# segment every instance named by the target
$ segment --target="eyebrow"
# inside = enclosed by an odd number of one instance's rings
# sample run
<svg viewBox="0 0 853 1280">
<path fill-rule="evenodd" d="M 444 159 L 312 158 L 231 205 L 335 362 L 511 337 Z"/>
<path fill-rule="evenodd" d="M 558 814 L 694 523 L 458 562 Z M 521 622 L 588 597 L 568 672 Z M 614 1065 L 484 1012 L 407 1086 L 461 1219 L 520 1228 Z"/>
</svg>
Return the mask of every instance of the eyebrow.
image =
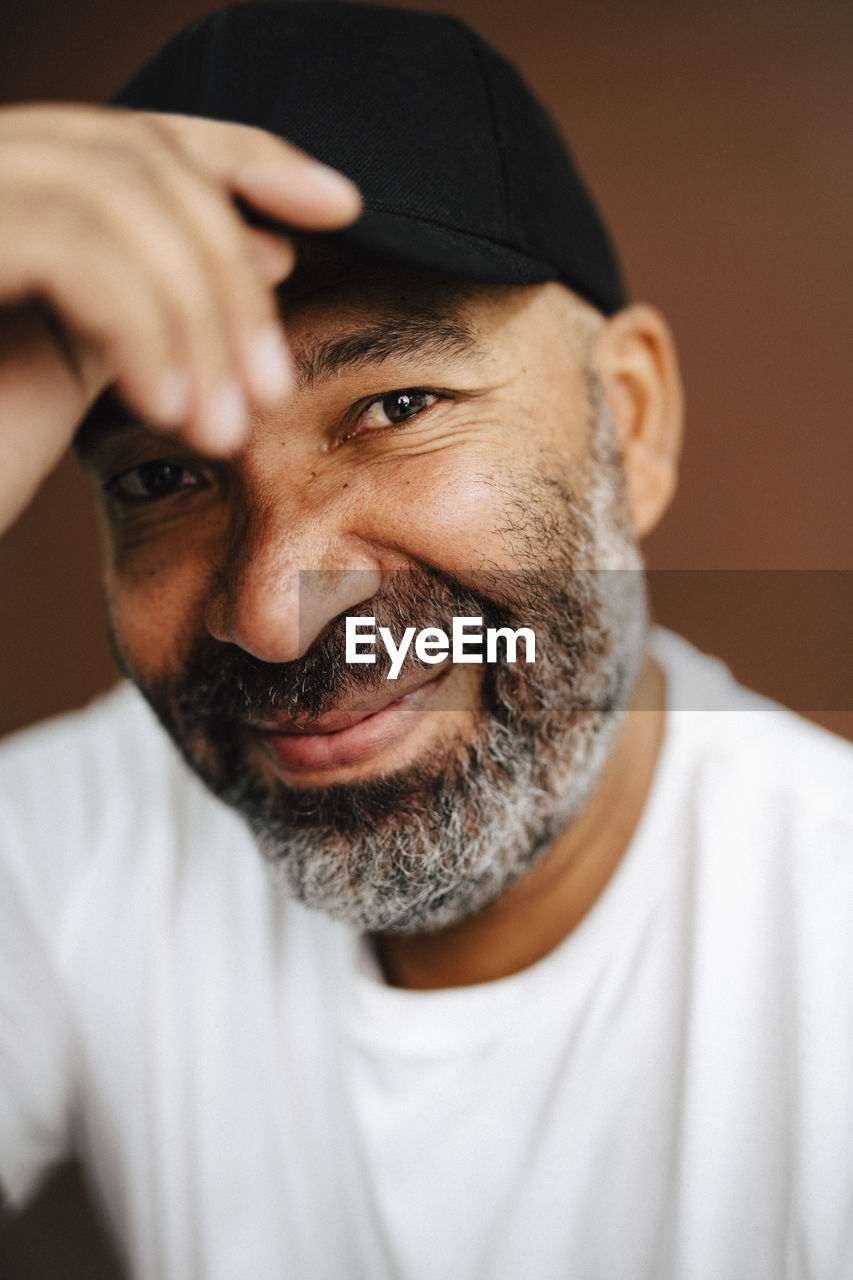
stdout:
<svg viewBox="0 0 853 1280">
<path fill-rule="evenodd" d="M 391 359 L 416 355 L 421 359 L 475 357 L 483 355 L 483 348 L 474 330 L 461 319 L 427 311 L 414 315 L 398 315 L 362 325 L 348 333 L 320 341 L 306 350 L 292 352 L 300 391 L 310 389 L 348 371 L 371 368 Z M 94 454 L 101 440 L 109 436 L 146 427 L 145 421 L 124 405 L 114 388 L 109 387 L 102 393 L 78 428 L 73 441 L 74 450 L 84 462 Z"/>
<path fill-rule="evenodd" d="M 403 315 L 368 324 L 348 334 L 323 340 L 306 351 L 294 351 L 294 357 L 300 389 L 308 389 L 348 371 L 372 367 L 390 359 L 415 355 L 421 358 L 471 357 L 482 354 L 482 347 L 474 331 L 461 319 L 426 312 L 415 316 Z"/>
</svg>

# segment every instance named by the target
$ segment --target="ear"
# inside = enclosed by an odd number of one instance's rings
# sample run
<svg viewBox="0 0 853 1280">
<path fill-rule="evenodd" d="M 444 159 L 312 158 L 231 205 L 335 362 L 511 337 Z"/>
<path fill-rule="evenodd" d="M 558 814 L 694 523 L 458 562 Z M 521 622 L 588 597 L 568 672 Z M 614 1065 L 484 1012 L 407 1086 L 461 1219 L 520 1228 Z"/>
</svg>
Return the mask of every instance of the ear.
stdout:
<svg viewBox="0 0 853 1280">
<path fill-rule="evenodd" d="M 593 361 L 614 421 L 622 454 L 628 495 L 635 525 L 640 536 L 648 535 L 664 514 L 675 492 L 683 424 L 683 392 L 674 340 L 665 318 L 654 308 L 646 304 L 632 304 L 607 320 L 596 341 Z"/>
</svg>

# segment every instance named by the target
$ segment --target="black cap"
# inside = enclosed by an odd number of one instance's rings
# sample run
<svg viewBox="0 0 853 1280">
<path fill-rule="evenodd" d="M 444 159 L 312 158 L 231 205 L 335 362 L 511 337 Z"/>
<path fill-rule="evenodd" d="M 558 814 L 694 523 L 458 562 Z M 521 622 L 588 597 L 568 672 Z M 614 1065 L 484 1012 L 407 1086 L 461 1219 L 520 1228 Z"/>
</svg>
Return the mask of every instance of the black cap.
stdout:
<svg viewBox="0 0 853 1280">
<path fill-rule="evenodd" d="M 624 305 L 625 295 L 608 235 L 556 128 L 514 68 L 463 23 L 451 17 L 368 5 L 316 2 L 239 4 L 198 20 L 167 43 L 114 95 L 113 103 L 138 109 L 177 112 L 261 126 L 350 177 L 363 192 L 364 214 L 340 236 L 367 249 L 452 277 L 488 283 L 532 284 L 559 279 L 608 315 Z"/>
</svg>

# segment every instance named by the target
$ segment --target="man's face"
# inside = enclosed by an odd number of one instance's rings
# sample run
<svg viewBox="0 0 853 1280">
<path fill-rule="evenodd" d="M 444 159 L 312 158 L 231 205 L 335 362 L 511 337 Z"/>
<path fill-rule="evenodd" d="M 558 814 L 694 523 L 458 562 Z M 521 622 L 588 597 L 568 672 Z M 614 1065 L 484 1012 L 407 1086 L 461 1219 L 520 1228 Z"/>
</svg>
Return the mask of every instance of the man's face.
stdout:
<svg viewBox="0 0 853 1280">
<path fill-rule="evenodd" d="M 460 288 L 414 273 L 331 260 L 302 268 L 282 297 L 285 322 L 301 375 L 298 394 L 283 411 L 257 418 L 242 454 L 216 463 L 133 424 L 86 441 L 83 450 L 103 485 L 108 523 L 107 600 L 117 653 L 192 765 L 218 794 L 243 812 L 296 896 L 369 929 L 433 930 L 475 913 L 522 876 L 588 798 L 606 759 L 639 668 L 646 619 L 639 561 L 608 416 L 586 359 L 597 319 L 560 286 Z M 486 625 L 534 628 L 536 663 L 433 666 L 410 657 L 393 682 L 380 645 L 375 666 L 344 662 L 344 620 L 346 615 L 372 615 L 399 640 L 406 627 L 451 629 L 453 616 L 482 616 Z"/>
</svg>

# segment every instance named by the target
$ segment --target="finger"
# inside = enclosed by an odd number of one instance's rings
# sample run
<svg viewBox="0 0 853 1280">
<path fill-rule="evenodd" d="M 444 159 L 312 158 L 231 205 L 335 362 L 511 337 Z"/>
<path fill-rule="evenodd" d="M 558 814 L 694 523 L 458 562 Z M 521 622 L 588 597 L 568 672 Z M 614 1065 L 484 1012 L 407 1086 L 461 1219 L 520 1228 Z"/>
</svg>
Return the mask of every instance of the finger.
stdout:
<svg viewBox="0 0 853 1280">
<path fill-rule="evenodd" d="M 64 247 L 63 260 L 46 253 L 42 263 L 44 291 L 54 300 L 58 296 L 73 322 L 92 309 L 84 301 L 75 304 L 67 281 L 71 275 L 86 290 L 78 264 L 89 262 L 99 269 L 105 309 L 119 328 L 111 340 L 109 333 L 100 334 L 136 404 L 143 402 L 155 424 L 174 419 L 174 408 L 188 384 L 189 400 L 181 427 L 191 443 L 218 453 L 237 446 L 246 430 L 248 408 L 242 388 L 244 357 L 226 315 L 230 308 L 244 320 L 247 310 L 245 280 L 231 289 L 218 278 L 203 238 L 211 232 L 188 216 L 186 192 L 182 210 L 163 180 L 162 166 L 133 154 L 114 158 L 110 169 L 103 155 L 72 155 L 62 161 L 54 160 L 52 179 L 61 194 L 77 185 L 75 201 L 50 200 L 51 186 L 41 191 L 42 223 L 51 221 L 53 209 L 62 210 L 62 224 L 44 238 Z M 143 344 L 137 360 L 126 347 L 125 313 L 115 297 L 119 289 L 128 289 L 128 277 L 137 282 L 132 296 L 138 296 L 144 280 L 158 315 L 161 344 L 156 356 L 160 376 L 155 400 L 143 390 L 152 382 L 147 368 L 138 384 L 135 370 L 147 362 L 148 344 Z M 257 296 L 254 316 L 247 327 L 253 335 L 267 325 L 271 304 L 253 268 L 244 267 L 244 276 L 252 279 Z M 233 223 L 235 239 L 240 234 L 239 221 L 222 198 L 205 203 L 202 216 L 211 221 L 220 202 Z M 111 280 L 99 268 L 105 258 L 112 264 L 120 259 L 126 267 Z M 98 180 L 109 176 L 110 201 L 103 203 Z M 234 249 L 230 263 L 232 271 L 239 252 Z M 191 171 L 187 185 L 200 181 Z"/>
<path fill-rule="evenodd" d="M 23 195 L 0 206 L 0 236 L 7 222 L 17 244 L 14 259 L 4 261 L 0 288 L 6 297 L 39 295 L 47 299 L 72 330 L 94 344 L 129 404 L 154 426 L 180 425 L 184 436 L 199 449 L 217 453 L 230 451 L 242 441 L 247 423 L 247 404 L 235 372 L 238 361 L 231 349 L 206 267 L 172 212 L 146 188 L 139 188 L 127 166 L 107 208 L 95 198 L 100 185 L 89 179 L 79 156 L 70 159 L 90 199 L 58 200 L 49 181 Z M 67 159 L 53 156 L 52 176 L 61 191 L 68 190 Z"/>
<path fill-rule="evenodd" d="M 246 396 L 270 400 L 283 394 L 289 382 L 288 365 L 269 284 L 289 273 L 293 264 L 292 249 L 282 240 L 249 231 L 226 195 L 170 141 L 166 142 L 142 113 L 117 113 L 90 109 L 26 112 L 26 146 L 4 145 L 4 158 L 25 155 L 24 174 L 11 173 L 12 232 L 17 233 L 22 206 L 31 205 L 25 223 L 40 232 L 40 252 L 19 278 L 23 297 L 35 290 L 50 298 L 70 324 L 102 347 L 133 402 L 155 424 L 174 420 L 190 393 L 185 432 L 200 446 L 217 450 L 238 444 L 247 418 Z M 270 143 L 279 163 L 283 154 L 294 171 L 316 166 L 291 148 L 252 129 L 193 120 L 189 124 L 193 138 L 217 136 L 244 142 L 240 156 L 270 155 Z M 128 319 L 112 297 L 120 282 L 126 297 L 135 299 L 145 336 L 135 355 L 126 337 Z M 114 270 L 100 273 L 103 306 L 90 303 L 86 277 L 72 264 L 95 259 L 100 251 Z M 46 243 L 63 251 L 59 256 L 42 251 Z M 118 331 L 109 336 L 109 316 Z M 132 284 L 134 267 L 140 279 Z"/>
<path fill-rule="evenodd" d="M 348 225 L 359 216 L 363 204 L 356 185 L 343 175 L 268 132 L 250 126 L 177 115 L 152 113 L 148 115 L 201 170 L 264 212 L 286 223 L 307 229 L 332 230 Z"/>
<path fill-rule="evenodd" d="M 251 238 L 248 229 L 220 188 L 171 150 L 157 156 L 157 177 L 177 224 L 188 231 L 195 264 L 187 262 L 187 271 L 201 264 L 202 270 L 193 281 L 173 276 L 174 266 L 168 264 L 167 281 L 181 284 L 182 291 L 194 288 L 200 300 L 196 318 L 203 327 L 218 315 L 218 326 L 227 344 L 231 362 L 251 399 L 274 404 L 293 389 L 292 371 L 272 291 L 258 270 L 255 253 L 262 248 L 277 280 L 290 273 L 296 259 L 291 246 L 283 239 L 272 236 Z M 197 291 L 206 288 L 211 296 L 203 298 Z M 157 243 L 148 252 L 163 249 Z"/>
<path fill-rule="evenodd" d="M 70 326 L 96 345 L 133 406 L 154 424 L 183 423 L 188 440 L 217 452 L 237 446 L 245 431 L 248 414 L 241 383 L 251 395 L 269 399 L 285 392 L 291 381 L 270 289 L 257 273 L 246 228 L 226 197 L 162 143 L 142 156 L 123 139 L 100 138 L 74 147 L 67 138 L 57 152 L 56 139 L 4 147 L 6 182 L 0 206 L 0 224 L 8 222 L 4 243 L 16 243 L 16 252 L 0 263 L 0 291 L 8 299 L 39 294 L 49 299 Z M 286 250 L 280 248 L 278 267 L 287 267 Z"/>
<path fill-rule="evenodd" d="M 172 427 L 185 420 L 190 410 L 190 386 L 185 371 L 174 363 L 172 328 L 148 278 L 137 270 L 122 251 L 101 239 L 84 258 L 63 252 L 60 239 L 55 239 L 49 251 L 37 235 L 19 239 L 17 257 L 21 273 L 26 275 L 28 292 L 38 292 L 63 319 L 64 325 L 97 351 L 108 381 L 116 381 L 128 405 L 153 426 Z"/>
<path fill-rule="evenodd" d="M 289 277 L 294 268 L 296 260 L 295 251 L 291 241 L 281 236 L 254 228 L 245 227 L 249 243 L 249 250 L 261 279 L 269 286 L 276 286 Z"/>
</svg>

